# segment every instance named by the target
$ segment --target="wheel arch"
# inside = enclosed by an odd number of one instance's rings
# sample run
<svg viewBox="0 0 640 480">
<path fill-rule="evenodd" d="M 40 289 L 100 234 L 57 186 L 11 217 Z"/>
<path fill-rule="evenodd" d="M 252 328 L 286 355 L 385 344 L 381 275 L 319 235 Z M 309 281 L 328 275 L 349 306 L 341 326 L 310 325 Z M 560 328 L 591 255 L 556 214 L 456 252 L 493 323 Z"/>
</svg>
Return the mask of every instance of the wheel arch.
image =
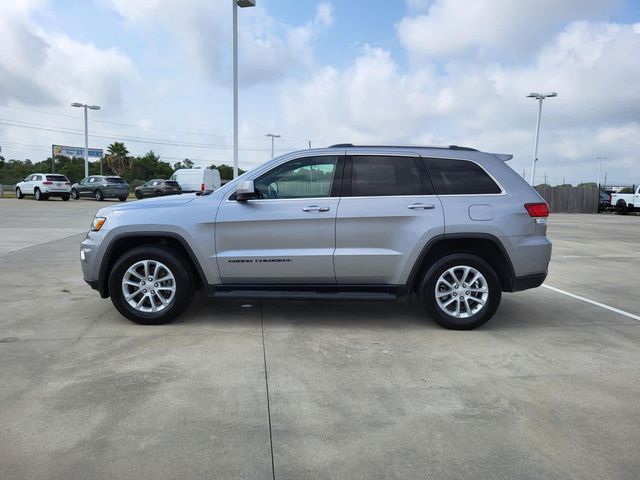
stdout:
<svg viewBox="0 0 640 480">
<path fill-rule="evenodd" d="M 189 270 L 193 277 L 194 283 L 197 288 L 207 285 L 207 279 L 197 258 L 186 240 L 178 234 L 170 232 L 145 232 L 141 233 L 134 232 L 130 233 L 123 233 L 115 236 L 109 244 L 106 250 L 99 270 L 98 279 L 98 290 L 102 298 L 106 298 L 109 296 L 108 277 L 117 259 L 126 251 L 137 246 L 152 244 L 157 244 L 167 246 L 173 250 L 183 258 Z"/>
<path fill-rule="evenodd" d="M 412 290 L 417 290 L 421 284 L 422 278 L 436 261 L 446 255 L 457 253 L 465 253 L 475 255 L 486 261 L 495 271 L 500 281 L 502 290 L 509 292 L 514 290 L 515 272 L 511 261 L 504 247 L 498 238 L 492 235 L 479 233 L 475 234 L 465 234 L 445 234 L 432 238 L 422 250 L 408 277 L 407 284 Z"/>
</svg>

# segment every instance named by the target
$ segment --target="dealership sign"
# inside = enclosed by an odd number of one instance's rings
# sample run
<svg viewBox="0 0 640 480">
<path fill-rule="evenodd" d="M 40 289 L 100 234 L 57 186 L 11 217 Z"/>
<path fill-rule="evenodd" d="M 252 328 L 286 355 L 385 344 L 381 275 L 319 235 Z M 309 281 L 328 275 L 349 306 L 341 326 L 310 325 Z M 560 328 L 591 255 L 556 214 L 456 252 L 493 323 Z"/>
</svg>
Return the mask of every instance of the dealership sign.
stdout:
<svg viewBox="0 0 640 480">
<path fill-rule="evenodd" d="M 52 145 L 53 156 L 83 157 L 84 157 L 84 148 L 80 147 L 76 147 L 57 145 Z M 103 149 L 88 148 L 88 157 L 101 158 L 103 155 Z"/>
</svg>

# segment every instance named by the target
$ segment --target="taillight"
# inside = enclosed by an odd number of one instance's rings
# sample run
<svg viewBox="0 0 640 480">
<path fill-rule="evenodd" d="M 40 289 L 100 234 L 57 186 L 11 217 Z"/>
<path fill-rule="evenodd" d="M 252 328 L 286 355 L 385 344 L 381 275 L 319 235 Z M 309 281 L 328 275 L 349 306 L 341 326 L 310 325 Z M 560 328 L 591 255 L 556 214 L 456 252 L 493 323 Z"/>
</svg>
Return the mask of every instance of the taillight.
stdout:
<svg viewBox="0 0 640 480">
<path fill-rule="evenodd" d="M 50 185 L 54 182 L 48 181 L 43 181 L 43 184 L 46 185 Z"/>
<path fill-rule="evenodd" d="M 549 207 L 547 203 L 528 203 L 524 205 L 524 206 L 530 216 L 535 218 L 540 217 L 549 217 Z"/>
<path fill-rule="evenodd" d="M 203 191 L 204 193 L 205 189 L 205 185 L 203 182 L 201 185 L 201 191 Z"/>
</svg>

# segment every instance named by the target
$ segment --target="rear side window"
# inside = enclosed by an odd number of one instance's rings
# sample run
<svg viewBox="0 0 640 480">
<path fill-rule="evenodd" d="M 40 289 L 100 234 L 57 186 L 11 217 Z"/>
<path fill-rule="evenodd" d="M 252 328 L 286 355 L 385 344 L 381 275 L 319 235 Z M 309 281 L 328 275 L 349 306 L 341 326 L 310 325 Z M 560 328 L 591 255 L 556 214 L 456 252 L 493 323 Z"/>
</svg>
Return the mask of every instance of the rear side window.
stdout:
<svg viewBox="0 0 640 480">
<path fill-rule="evenodd" d="M 67 182 L 68 180 L 65 176 L 61 175 L 47 175 L 46 177 L 47 181 L 63 182 Z"/>
<path fill-rule="evenodd" d="M 422 192 L 420 175 L 414 158 L 399 156 L 353 156 L 352 161 L 352 173 L 351 196 L 388 196 L 411 195 L 420 195 Z"/>
<path fill-rule="evenodd" d="M 478 165 L 473 162 L 462 160 L 425 158 L 424 161 L 433 185 L 436 195 L 467 195 L 490 194 L 497 194 L 501 193 L 501 189 L 491 177 Z"/>
<path fill-rule="evenodd" d="M 107 183 L 109 183 L 122 184 L 126 182 L 121 178 L 117 177 L 109 177 L 106 179 Z"/>
<path fill-rule="evenodd" d="M 169 186 L 178 186 L 178 182 L 174 181 L 165 181 L 165 184 Z"/>
</svg>

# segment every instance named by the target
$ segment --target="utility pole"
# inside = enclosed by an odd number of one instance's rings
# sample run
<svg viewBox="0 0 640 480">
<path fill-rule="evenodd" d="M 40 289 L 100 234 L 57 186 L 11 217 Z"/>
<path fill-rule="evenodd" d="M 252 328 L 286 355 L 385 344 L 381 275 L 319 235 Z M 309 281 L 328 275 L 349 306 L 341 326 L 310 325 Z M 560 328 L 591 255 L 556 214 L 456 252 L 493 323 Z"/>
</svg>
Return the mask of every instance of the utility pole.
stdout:
<svg viewBox="0 0 640 480">
<path fill-rule="evenodd" d="M 101 107 L 96 105 L 91 105 L 75 102 L 71 104 L 72 107 L 76 107 L 83 108 L 84 110 L 85 144 L 84 152 L 85 168 L 85 178 L 89 176 L 88 151 L 88 109 L 95 110 L 100 110 Z"/>
<path fill-rule="evenodd" d="M 310 150 L 312 148 L 310 139 L 308 142 L 309 148 Z"/>
<path fill-rule="evenodd" d="M 544 176 L 544 184 L 547 185 L 547 174 L 545 171 Z"/>
<path fill-rule="evenodd" d="M 271 157 L 273 160 L 274 156 L 274 142 L 275 138 L 281 138 L 281 136 L 276 134 L 270 133 L 269 133 L 264 136 L 269 137 L 271 137 Z"/>
<path fill-rule="evenodd" d="M 540 128 L 541 117 L 542 107 L 542 101 L 546 98 L 552 97 L 556 97 L 558 93 L 554 92 L 545 94 L 532 92 L 526 98 L 533 98 L 538 100 L 538 109 L 534 147 L 533 158 L 532 162 L 531 183 L 533 187 L 535 180 L 535 173 L 536 163 L 538 159 L 537 155 L 538 151 L 538 147 Z"/>
<path fill-rule="evenodd" d="M 526 168 L 523 168 L 523 170 L 522 177 L 525 178 L 526 176 Z"/>
<path fill-rule="evenodd" d="M 233 24 L 233 109 L 233 179 L 237 178 L 238 174 L 238 54 L 237 9 L 238 6 L 243 8 L 255 6 L 255 0 L 232 0 Z"/>
<path fill-rule="evenodd" d="M 598 161 L 597 178 L 597 183 L 598 189 L 600 186 L 600 180 L 601 166 L 602 160 L 606 159 L 608 157 L 604 156 L 601 156 L 597 155 L 593 157 L 593 158 Z"/>
</svg>

